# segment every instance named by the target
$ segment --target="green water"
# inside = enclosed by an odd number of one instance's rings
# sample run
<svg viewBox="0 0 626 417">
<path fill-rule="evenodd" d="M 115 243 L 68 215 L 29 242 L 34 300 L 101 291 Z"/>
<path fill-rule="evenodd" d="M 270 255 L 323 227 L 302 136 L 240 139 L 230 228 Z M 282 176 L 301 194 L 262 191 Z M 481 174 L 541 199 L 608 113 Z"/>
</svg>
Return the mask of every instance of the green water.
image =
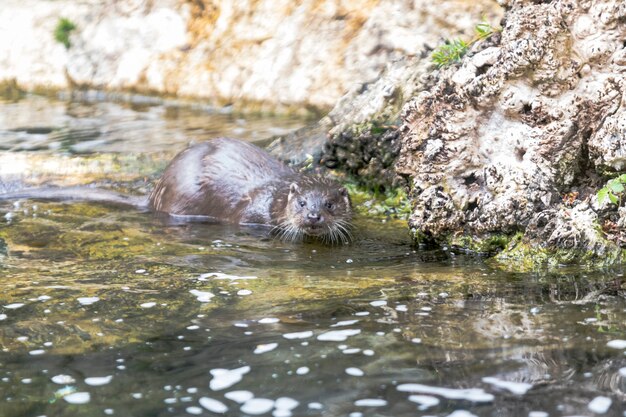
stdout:
<svg viewBox="0 0 626 417">
<path fill-rule="evenodd" d="M 389 219 L 357 217 L 357 241 L 350 246 L 328 247 L 311 244 L 287 245 L 268 237 L 264 229 L 197 223 L 175 223 L 140 210 L 97 204 L 32 201 L 0 202 L 0 416 L 186 416 L 195 415 L 354 416 L 622 416 L 626 393 L 626 350 L 614 341 L 626 339 L 626 306 L 622 271 L 567 270 L 529 273 L 506 272 L 451 250 L 427 250 L 410 247 L 405 224 Z M 109 103 L 65 103 L 29 97 L 17 103 L 0 103 L 0 161 L 21 161 L 27 172 L 1 167 L 4 184 L 27 184 L 50 180 L 60 184 L 75 182 L 76 178 L 136 193 L 147 191 L 165 162 L 187 143 L 222 135 L 259 138 L 300 126 L 304 121 L 264 118 L 248 119 L 231 115 L 161 106 L 136 108 Z"/>
</svg>

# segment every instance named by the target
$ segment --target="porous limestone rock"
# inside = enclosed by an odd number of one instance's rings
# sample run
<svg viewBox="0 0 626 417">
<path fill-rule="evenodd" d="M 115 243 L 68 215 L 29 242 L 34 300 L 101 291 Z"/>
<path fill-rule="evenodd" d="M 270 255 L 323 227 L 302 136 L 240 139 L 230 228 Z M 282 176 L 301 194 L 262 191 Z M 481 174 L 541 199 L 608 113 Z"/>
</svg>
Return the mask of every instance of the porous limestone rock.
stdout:
<svg viewBox="0 0 626 417">
<path fill-rule="evenodd" d="M 555 249 L 567 248 L 603 256 L 610 251 L 619 257 L 620 249 L 603 239 L 594 209 L 595 191 L 603 183 L 596 174 L 597 170 L 622 170 L 624 166 L 625 125 L 624 100 L 626 88 L 626 3 L 620 0 L 558 0 L 538 2 L 531 0 L 504 0 L 500 3 L 507 9 L 499 42 L 478 43 L 460 65 L 441 70 L 435 87 L 422 92 L 403 108 L 402 145 L 397 167 L 399 172 L 409 179 L 414 208 L 409 222 L 417 236 L 428 237 L 441 242 L 450 242 L 461 236 L 484 239 L 495 234 L 526 232 L 523 242 L 542 248 Z M 578 197 L 565 203 L 567 195 Z"/>
</svg>

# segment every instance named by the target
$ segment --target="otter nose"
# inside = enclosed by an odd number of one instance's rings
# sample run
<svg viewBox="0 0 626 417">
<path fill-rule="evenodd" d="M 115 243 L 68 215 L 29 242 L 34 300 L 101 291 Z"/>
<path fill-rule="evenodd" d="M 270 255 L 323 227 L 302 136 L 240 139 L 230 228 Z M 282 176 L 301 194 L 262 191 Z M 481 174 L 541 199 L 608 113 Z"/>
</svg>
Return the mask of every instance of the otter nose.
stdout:
<svg viewBox="0 0 626 417">
<path fill-rule="evenodd" d="M 321 217 L 320 213 L 316 211 L 312 211 L 307 214 L 307 218 L 312 222 L 315 223 L 319 221 L 320 221 Z"/>
</svg>

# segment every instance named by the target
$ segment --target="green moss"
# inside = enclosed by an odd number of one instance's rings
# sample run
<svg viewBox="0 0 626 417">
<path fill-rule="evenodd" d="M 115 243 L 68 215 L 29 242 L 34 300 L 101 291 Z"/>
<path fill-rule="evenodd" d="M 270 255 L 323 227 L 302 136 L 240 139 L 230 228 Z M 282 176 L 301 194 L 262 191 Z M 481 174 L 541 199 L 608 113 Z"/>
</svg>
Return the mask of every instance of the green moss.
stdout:
<svg viewBox="0 0 626 417">
<path fill-rule="evenodd" d="M 494 254 L 501 251 L 507 247 L 513 238 L 511 235 L 503 234 L 489 234 L 491 235 L 481 237 L 462 235 L 454 236 L 448 241 L 449 245 L 480 254 Z"/>
<path fill-rule="evenodd" d="M 71 45 L 69 38 L 71 32 L 76 29 L 76 26 L 73 22 L 66 18 L 60 18 L 54 31 L 54 39 L 58 42 L 64 45 L 66 49 L 69 49 Z"/>
<path fill-rule="evenodd" d="M 390 217 L 403 220 L 407 220 L 411 212 L 411 207 L 410 202 L 404 190 L 400 188 L 394 188 L 383 190 L 379 188 L 371 188 L 363 185 L 359 185 L 354 181 L 346 184 L 356 212 L 362 215 L 380 217 Z"/>
</svg>

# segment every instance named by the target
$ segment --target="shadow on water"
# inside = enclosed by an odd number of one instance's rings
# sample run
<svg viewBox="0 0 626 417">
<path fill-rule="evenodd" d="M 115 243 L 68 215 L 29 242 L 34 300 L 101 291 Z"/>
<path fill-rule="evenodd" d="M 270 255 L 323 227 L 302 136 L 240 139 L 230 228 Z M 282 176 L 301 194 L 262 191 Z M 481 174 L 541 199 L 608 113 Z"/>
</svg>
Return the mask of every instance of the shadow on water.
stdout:
<svg viewBox="0 0 626 417">
<path fill-rule="evenodd" d="M 357 218 L 357 238 L 352 245 L 330 247 L 313 243 L 287 244 L 268 237 L 266 229 L 202 223 L 175 223 L 139 210 L 97 204 L 28 201 L 0 203 L 0 349 L 0 416 L 183 416 L 187 415 L 362 416 L 514 416 L 623 415 L 626 369 L 624 281 L 622 271 L 502 272 L 479 259 L 447 251 L 428 251 L 412 248 L 404 225 L 391 220 Z M 104 117 L 86 110 L 88 117 Z"/>
</svg>

